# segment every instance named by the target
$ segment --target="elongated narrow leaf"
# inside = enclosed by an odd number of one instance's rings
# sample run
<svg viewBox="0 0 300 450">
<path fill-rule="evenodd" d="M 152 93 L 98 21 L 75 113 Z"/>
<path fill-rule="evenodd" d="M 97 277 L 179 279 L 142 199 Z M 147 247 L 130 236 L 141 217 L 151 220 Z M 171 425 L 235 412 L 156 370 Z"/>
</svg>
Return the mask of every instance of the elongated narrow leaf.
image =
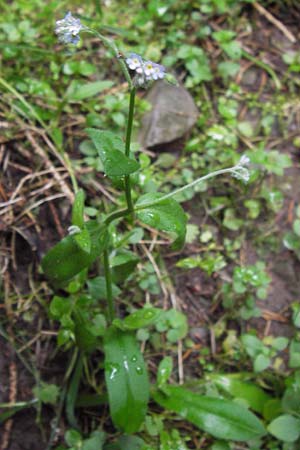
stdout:
<svg viewBox="0 0 300 450">
<path fill-rule="evenodd" d="M 149 398 L 149 384 L 147 372 L 142 354 L 140 352 L 134 334 L 129 332 L 124 332 L 118 329 L 111 327 L 107 332 L 104 339 L 105 365 L 105 377 L 108 393 L 110 410 L 112 419 L 115 426 L 128 434 L 134 433 L 138 431 L 145 417 Z"/>
<path fill-rule="evenodd" d="M 259 413 L 263 413 L 264 407 L 267 401 L 269 401 L 271 398 L 265 391 L 258 386 L 252 383 L 241 380 L 229 375 L 212 375 L 212 380 L 221 390 L 230 394 L 234 397 L 242 399 L 246 401 L 250 407 L 255 411 Z"/>
<path fill-rule="evenodd" d="M 54 284 L 59 285 L 65 284 L 67 282 L 73 277 L 84 269 L 90 266 L 95 259 L 103 252 L 106 247 L 108 242 L 107 235 L 107 229 L 100 225 L 95 221 L 88 221 L 85 225 L 91 240 L 91 247 L 90 252 L 84 251 L 82 246 L 78 245 L 73 236 L 67 236 L 52 248 L 49 251 L 42 260 L 42 267 L 45 274 Z"/>
<path fill-rule="evenodd" d="M 120 177 L 131 174 L 139 169 L 139 163 L 133 159 L 128 157 L 124 154 L 125 150 L 125 146 L 121 138 L 115 134 L 109 131 L 99 130 L 90 128 L 85 130 L 92 140 L 98 152 L 104 167 L 104 171 L 108 177 Z"/>
<path fill-rule="evenodd" d="M 99 81 L 91 82 L 83 84 L 79 83 L 76 81 L 72 82 L 68 89 L 67 96 L 68 100 L 72 102 L 73 101 L 75 102 L 83 100 L 87 98 L 92 97 L 102 92 L 106 89 L 110 88 L 113 84 L 113 82 L 106 80 L 101 80 Z"/>
<path fill-rule="evenodd" d="M 161 231 L 171 234 L 172 237 L 176 237 L 172 248 L 177 249 L 183 246 L 185 240 L 186 230 L 186 224 L 187 220 L 186 215 L 180 205 L 173 199 L 169 198 L 159 203 L 141 210 L 137 210 L 136 214 L 139 220 L 152 227 Z M 139 198 L 136 206 L 139 206 L 153 202 L 160 198 L 163 194 L 155 193 L 149 193 L 151 194 L 146 194 Z"/>
<path fill-rule="evenodd" d="M 81 188 L 76 194 L 73 206 L 72 207 L 72 225 L 75 226 L 79 227 L 80 229 L 84 227 L 84 203 L 85 197 L 84 192 Z"/>
<path fill-rule="evenodd" d="M 163 388 L 167 395 L 158 391 L 154 392 L 153 397 L 156 402 L 165 408 L 174 412 L 215 437 L 226 440 L 245 441 L 263 436 L 266 432 L 258 418 L 244 407 L 232 401 L 217 398 L 202 396 L 196 394 L 181 387 L 171 386 Z"/>
</svg>

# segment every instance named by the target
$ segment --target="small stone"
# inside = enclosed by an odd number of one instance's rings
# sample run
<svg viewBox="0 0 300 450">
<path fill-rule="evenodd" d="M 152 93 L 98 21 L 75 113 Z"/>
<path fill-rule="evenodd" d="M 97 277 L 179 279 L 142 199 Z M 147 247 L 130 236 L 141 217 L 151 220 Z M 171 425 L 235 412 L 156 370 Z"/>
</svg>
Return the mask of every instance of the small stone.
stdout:
<svg viewBox="0 0 300 450">
<path fill-rule="evenodd" d="M 171 85 L 163 81 L 158 81 L 153 86 L 145 98 L 152 106 L 152 110 L 144 115 L 142 121 L 142 125 L 139 137 L 139 141 L 144 148 L 148 148 L 172 142 L 181 138 L 191 129 L 198 119 L 199 112 L 192 97 L 186 89 L 180 86 Z"/>
</svg>

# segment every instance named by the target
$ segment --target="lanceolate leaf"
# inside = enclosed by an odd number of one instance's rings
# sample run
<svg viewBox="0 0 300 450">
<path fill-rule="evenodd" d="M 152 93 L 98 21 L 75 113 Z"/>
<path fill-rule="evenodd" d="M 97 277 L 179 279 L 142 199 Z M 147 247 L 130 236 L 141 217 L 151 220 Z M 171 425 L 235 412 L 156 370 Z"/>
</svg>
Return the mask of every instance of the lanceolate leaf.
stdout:
<svg viewBox="0 0 300 450">
<path fill-rule="evenodd" d="M 237 441 L 246 441 L 263 436 L 266 432 L 258 418 L 244 407 L 232 401 L 217 398 L 198 395 L 181 387 L 172 386 L 164 387 L 164 391 L 167 395 L 157 391 L 153 393 L 154 400 L 159 404 L 165 408 L 171 410 L 213 436 L 221 439 Z"/>
<path fill-rule="evenodd" d="M 173 248 L 176 249 L 180 248 L 184 244 L 186 232 L 186 221 L 187 223 L 186 215 L 180 205 L 173 199 L 169 198 L 152 206 L 147 207 L 144 209 L 138 209 L 136 212 L 137 218 L 144 223 L 163 232 L 169 233 L 174 237 L 175 235 L 175 240 L 173 244 Z M 138 207 L 149 204 L 160 198 L 163 194 L 155 193 L 149 193 L 140 197 L 136 205 Z"/>
<path fill-rule="evenodd" d="M 92 140 L 99 154 L 101 160 L 103 164 L 106 175 L 110 177 L 120 177 L 131 174 L 139 169 L 139 165 L 137 161 L 128 157 L 124 154 L 125 148 L 123 141 L 119 136 L 109 131 L 98 130 L 90 128 L 85 130 Z"/>
<path fill-rule="evenodd" d="M 72 209 L 72 225 L 75 226 L 79 227 L 81 230 L 84 226 L 84 203 L 85 197 L 84 192 L 81 188 L 76 194 L 74 202 Z"/>
<path fill-rule="evenodd" d="M 73 277 L 84 269 L 90 266 L 95 259 L 103 252 L 106 247 L 108 242 L 107 235 L 107 229 L 99 224 L 95 221 L 88 221 L 85 225 L 90 237 L 91 243 L 90 252 L 84 251 L 83 247 L 79 245 L 74 238 L 77 235 L 71 236 L 67 236 L 52 248 L 49 251 L 42 260 L 42 267 L 45 274 L 51 281 L 57 285 L 61 285 L 67 282 Z"/>
<path fill-rule="evenodd" d="M 253 410 L 259 413 L 263 413 L 264 407 L 267 401 L 269 401 L 271 398 L 265 391 L 258 386 L 253 383 L 248 382 L 238 379 L 233 376 L 227 375 L 212 375 L 212 380 L 221 390 L 230 394 L 236 398 L 244 399 Z"/>
<path fill-rule="evenodd" d="M 142 354 L 140 352 L 135 338 L 135 334 L 130 332 L 124 332 L 118 329 L 111 327 L 107 332 L 104 339 L 105 365 L 105 377 L 108 393 L 110 410 L 112 419 L 115 426 L 129 435 L 138 431 L 145 417 L 149 398 L 149 384 L 147 372 Z"/>
</svg>

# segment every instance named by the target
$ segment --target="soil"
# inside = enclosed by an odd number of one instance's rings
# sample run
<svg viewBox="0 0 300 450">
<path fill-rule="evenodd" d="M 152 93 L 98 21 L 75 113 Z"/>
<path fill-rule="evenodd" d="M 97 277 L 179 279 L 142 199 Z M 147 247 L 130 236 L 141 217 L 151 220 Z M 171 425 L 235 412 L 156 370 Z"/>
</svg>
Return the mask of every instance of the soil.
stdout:
<svg viewBox="0 0 300 450">
<path fill-rule="evenodd" d="M 0 217 L 0 229 L 4 231 L 1 241 L 0 263 L 3 268 L 8 267 L 3 276 L 4 286 L 3 301 L 0 305 L 1 322 L 8 330 L 10 322 L 22 330 L 19 346 L 29 342 L 41 328 L 35 316 L 37 311 L 43 316 L 43 308 L 39 302 L 37 293 L 31 297 L 27 295 L 40 284 L 42 279 L 37 270 L 41 257 L 49 247 L 63 235 L 70 210 L 70 201 L 60 198 L 44 201 L 58 191 L 50 187 L 33 200 L 42 200 L 36 215 L 27 214 L 25 210 L 32 201 L 29 196 L 34 190 L 43 188 L 38 180 L 32 179 L 27 182 L 21 191 L 22 197 L 14 208 L 14 212 Z M 266 300 L 259 305 L 264 312 L 263 317 L 250 322 L 247 327 L 256 327 L 262 336 L 266 334 L 292 336 L 292 330 L 289 320 L 289 305 L 299 299 L 300 285 L 300 264 L 293 253 L 283 248 L 278 253 L 266 254 L 265 258 L 272 283 Z M 218 275 L 210 277 L 199 269 L 183 272 L 176 271 L 171 260 L 168 266 L 174 278 L 174 286 L 182 308 L 189 318 L 191 328 L 190 335 L 203 346 L 210 342 L 209 327 L 219 316 L 218 311 L 212 307 L 212 300 L 222 280 Z M 36 423 L 36 410 L 32 408 L 17 412 L 11 420 L 0 426 L 0 450 L 45 450 L 49 439 L 51 414 L 49 414 L 49 422 L 41 428 Z M 33 376 L 29 373 L 6 340 L 0 337 L 0 403 L 12 401 L 26 401 L 32 397 L 31 390 L 35 383 Z M 279 49 L 296 49 L 283 35 L 256 12 L 250 19 L 256 26 L 252 34 L 245 39 L 244 46 L 251 45 L 259 55 L 263 51 L 265 58 L 275 66 L 279 74 L 284 72 Z M 31 175 L 37 170 L 41 170 L 42 162 L 38 155 L 34 159 L 20 145 L 22 136 L 7 143 L 7 152 L 2 164 L 5 169 L 5 175 L 0 187 L 5 186 L 7 191 L 2 201 L 9 201 L 16 188 L 25 175 Z M 300 200 L 300 183 L 299 155 L 291 143 L 293 138 L 287 138 L 277 147 L 293 156 L 294 167 L 288 170 L 283 180 L 284 184 L 289 183 L 290 188 L 286 190 L 285 206 L 275 220 L 283 231 L 291 226 L 289 214 L 290 208 Z M 262 95 L 269 98 L 273 93 L 264 71 L 251 64 L 240 79 L 240 83 L 245 92 L 261 89 Z M 39 368 L 41 377 L 55 378 L 59 372 L 59 366 L 51 373 L 49 357 L 43 355 L 39 361 Z M 251 250 L 251 241 L 244 244 L 248 247 L 245 263 L 254 263 L 257 257 Z M 288 124 L 291 137 L 299 125 L 295 119 Z M 199 217 L 192 207 L 189 211 L 191 215 L 190 223 L 198 223 Z M 294 24 L 289 16 L 283 17 L 292 31 Z M 275 129 L 273 139 L 282 138 L 281 132 Z M 7 300 L 11 295 L 15 300 L 8 306 Z M 47 287 L 42 285 L 42 292 L 47 294 Z M 188 245 L 184 251 L 188 254 L 191 249 Z M 26 315 L 27 323 L 21 318 L 22 314 Z M 51 181 L 51 176 L 47 175 L 47 180 L 42 182 Z M 17 316 L 13 316 L 12 311 L 18 311 Z"/>
</svg>

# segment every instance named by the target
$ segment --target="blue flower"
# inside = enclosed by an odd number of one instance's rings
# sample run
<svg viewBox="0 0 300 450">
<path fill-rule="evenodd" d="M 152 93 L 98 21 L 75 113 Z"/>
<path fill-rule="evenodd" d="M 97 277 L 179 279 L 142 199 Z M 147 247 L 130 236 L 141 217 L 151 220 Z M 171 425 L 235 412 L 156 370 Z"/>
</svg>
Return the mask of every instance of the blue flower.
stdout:
<svg viewBox="0 0 300 450">
<path fill-rule="evenodd" d="M 60 42 L 67 44 L 77 44 L 79 41 L 79 34 L 81 30 L 85 28 L 81 23 L 80 19 L 75 19 L 69 11 L 65 17 L 61 20 L 56 21 L 55 32 L 58 36 Z"/>
<path fill-rule="evenodd" d="M 164 66 L 155 63 L 149 60 L 143 60 L 141 56 L 134 53 L 131 53 L 125 60 L 127 65 L 129 69 L 135 71 L 137 75 L 134 80 L 135 84 L 139 86 L 146 86 L 149 82 L 158 80 L 164 78 L 166 74 Z"/>
</svg>

